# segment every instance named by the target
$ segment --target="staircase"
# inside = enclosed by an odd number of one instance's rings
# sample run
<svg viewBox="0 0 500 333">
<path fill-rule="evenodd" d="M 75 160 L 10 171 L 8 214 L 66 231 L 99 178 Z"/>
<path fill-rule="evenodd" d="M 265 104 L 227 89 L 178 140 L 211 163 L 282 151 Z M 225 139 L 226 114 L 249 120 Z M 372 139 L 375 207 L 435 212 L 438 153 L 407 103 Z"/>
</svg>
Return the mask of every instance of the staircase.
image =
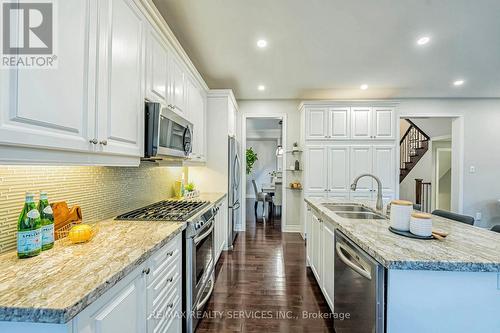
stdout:
<svg viewBox="0 0 500 333">
<path fill-rule="evenodd" d="M 430 137 L 426 134 L 417 126 L 410 120 L 406 119 L 410 126 L 405 133 L 400 142 L 400 183 L 401 183 L 427 151 L 428 149 Z"/>
</svg>

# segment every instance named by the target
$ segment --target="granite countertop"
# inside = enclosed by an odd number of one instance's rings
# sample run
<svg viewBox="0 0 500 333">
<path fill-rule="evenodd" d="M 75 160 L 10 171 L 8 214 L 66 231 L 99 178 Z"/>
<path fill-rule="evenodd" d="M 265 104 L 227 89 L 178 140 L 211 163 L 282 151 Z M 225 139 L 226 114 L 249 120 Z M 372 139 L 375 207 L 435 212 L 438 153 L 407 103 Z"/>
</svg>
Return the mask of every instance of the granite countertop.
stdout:
<svg viewBox="0 0 500 333">
<path fill-rule="evenodd" d="M 368 220 L 342 218 L 322 205 L 323 203 L 342 202 L 359 203 L 370 208 L 374 208 L 374 203 L 370 201 L 349 201 L 332 199 L 310 198 L 305 198 L 305 201 L 321 214 L 323 218 L 329 221 L 338 229 L 379 262 L 389 269 L 408 270 L 461 271 L 472 272 L 500 272 L 500 234 L 495 232 L 442 218 L 437 216 L 433 216 L 433 229 L 450 233 L 444 240 L 424 240 L 412 239 L 394 234 L 388 230 L 390 220 Z"/>
<path fill-rule="evenodd" d="M 66 323 L 107 291 L 128 274 L 143 263 L 153 254 L 185 229 L 185 222 L 120 221 L 109 219 L 96 223 L 99 231 L 90 242 L 82 244 L 67 245 L 62 241 L 56 241 L 53 249 L 43 252 L 37 257 L 19 260 L 15 250 L 0 255 L 0 321 L 16 321 L 50 323 Z M 213 205 L 226 197 L 225 193 L 206 193 L 193 200 L 209 201 Z"/>
</svg>

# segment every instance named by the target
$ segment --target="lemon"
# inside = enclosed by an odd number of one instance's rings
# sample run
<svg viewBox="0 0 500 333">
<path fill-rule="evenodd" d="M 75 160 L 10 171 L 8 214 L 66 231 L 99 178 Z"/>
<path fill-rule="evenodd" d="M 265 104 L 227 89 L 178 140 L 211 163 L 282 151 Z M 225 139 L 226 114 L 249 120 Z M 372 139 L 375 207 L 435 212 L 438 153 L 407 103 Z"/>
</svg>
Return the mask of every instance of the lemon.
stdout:
<svg viewBox="0 0 500 333">
<path fill-rule="evenodd" d="M 81 225 L 73 226 L 70 230 L 68 236 L 71 242 L 76 243 L 80 243 L 89 241 L 92 237 L 92 229 L 89 225 L 83 224 L 79 224 Z"/>
</svg>

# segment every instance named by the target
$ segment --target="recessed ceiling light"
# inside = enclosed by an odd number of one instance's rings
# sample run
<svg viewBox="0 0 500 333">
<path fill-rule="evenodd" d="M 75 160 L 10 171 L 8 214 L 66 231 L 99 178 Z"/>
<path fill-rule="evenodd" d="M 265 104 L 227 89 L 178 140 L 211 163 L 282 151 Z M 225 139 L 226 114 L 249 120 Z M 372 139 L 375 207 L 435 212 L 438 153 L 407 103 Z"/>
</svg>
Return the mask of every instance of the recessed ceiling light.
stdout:
<svg viewBox="0 0 500 333">
<path fill-rule="evenodd" d="M 430 37 L 426 36 L 422 36 L 424 37 L 420 37 L 417 41 L 417 44 L 421 46 L 426 44 L 429 43 L 430 39 Z"/>
<path fill-rule="evenodd" d="M 463 85 L 465 81 L 461 79 L 459 80 L 455 80 L 453 83 L 454 86 L 459 86 Z"/>
<path fill-rule="evenodd" d="M 263 91 L 267 88 L 263 85 L 259 85 L 258 88 L 259 91 Z"/>
<path fill-rule="evenodd" d="M 260 48 L 265 48 L 267 45 L 268 44 L 266 40 L 262 39 L 261 39 L 257 41 L 257 46 Z"/>
<path fill-rule="evenodd" d="M 361 90 L 367 90 L 368 89 L 368 85 L 366 84 L 362 84 L 360 87 Z"/>
</svg>

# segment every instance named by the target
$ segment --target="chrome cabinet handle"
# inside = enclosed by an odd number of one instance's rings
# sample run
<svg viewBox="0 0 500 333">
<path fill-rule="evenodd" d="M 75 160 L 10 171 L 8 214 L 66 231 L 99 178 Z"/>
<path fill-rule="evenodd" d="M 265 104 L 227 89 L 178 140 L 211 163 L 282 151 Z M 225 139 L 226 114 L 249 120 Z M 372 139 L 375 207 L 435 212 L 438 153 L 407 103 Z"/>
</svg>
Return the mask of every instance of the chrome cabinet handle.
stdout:
<svg viewBox="0 0 500 333">
<path fill-rule="evenodd" d="M 173 276 L 171 277 L 166 281 L 170 283 L 173 281 L 174 277 Z"/>
<path fill-rule="evenodd" d="M 171 257 L 173 255 L 174 251 L 173 250 L 167 253 L 167 257 Z"/>
<path fill-rule="evenodd" d="M 144 274 L 148 275 L 150 272 L 150 268 L 144 268 L 142 272 Z"/>
<path fill-rule="evenodd" d="M 106 146 L 108 144 L 107 140 L 103 140 L 99 142 L 100 144 Z"/>
<path fill-rule="evenodd" d="M 173 308 L 174 304 L 172 303 L 171 302 L 168 306 L 168 308 Z"/>
<path fill-rule="evenodd" d="M 88 141 L 93 144 L 97 144 L 98 142 L 99 141 L 95 138 Z"/>
</svg>

